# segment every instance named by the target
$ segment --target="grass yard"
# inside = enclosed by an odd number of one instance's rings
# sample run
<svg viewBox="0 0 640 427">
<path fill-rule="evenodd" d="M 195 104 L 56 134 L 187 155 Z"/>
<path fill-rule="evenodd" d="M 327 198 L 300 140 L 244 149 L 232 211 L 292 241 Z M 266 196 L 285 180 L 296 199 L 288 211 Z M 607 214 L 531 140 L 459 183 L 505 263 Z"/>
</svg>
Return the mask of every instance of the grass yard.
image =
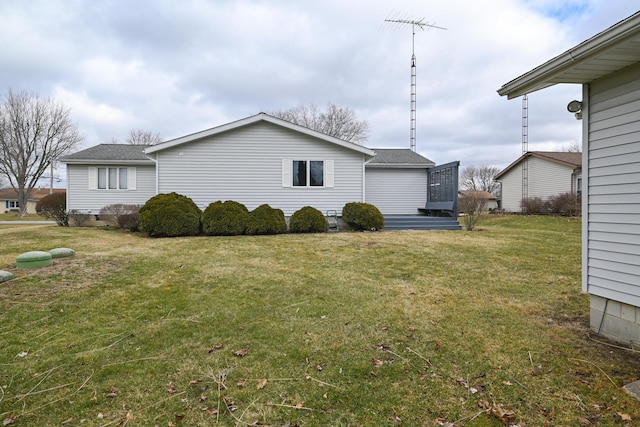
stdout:
<svg viewBox="0 0 640 427">
<path fill-rule="evenodd" d="M 625 394 L 619 387 L 640 377 L 639 353 L 616 347 L 593 335 L 588 328 L 589 298 L 580 291 L 580 220 L 562 218 L 504 216 L 485 219 L 478 231 L 403 231 L 366 233 L 154 239 L 97 228 L 67 228 L 43 225 L 0 225 L 0 268 L 16 273 L 16 279 L 0 284 L 0 419 L 4 426 L 487 426 L 579 426 L 640 425 L 640 402 Z M 54 266 L 33 270 L 15 270 L 15 257 L 25 251 L 50 249 L 67 246 L 78 251 L 76 257 L 54 260 Z"/>
</svg>

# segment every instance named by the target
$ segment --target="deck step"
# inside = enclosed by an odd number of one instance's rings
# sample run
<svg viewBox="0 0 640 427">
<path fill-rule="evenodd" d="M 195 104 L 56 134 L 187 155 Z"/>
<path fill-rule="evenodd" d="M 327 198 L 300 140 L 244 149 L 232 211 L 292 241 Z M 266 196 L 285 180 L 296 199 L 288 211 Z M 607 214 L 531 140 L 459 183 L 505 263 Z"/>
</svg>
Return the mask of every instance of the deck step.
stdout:
<svg viewBox="0 0 640 427">
<path fill-rule="evenodd" d="M 434 217 L 415 215 L 406 215 L 402 216 L 384 216 L 385 224 L 383 230 L 456 230 L 461 230 L 461 226 L 455 218 L 447 217 Z"/>
</svg>

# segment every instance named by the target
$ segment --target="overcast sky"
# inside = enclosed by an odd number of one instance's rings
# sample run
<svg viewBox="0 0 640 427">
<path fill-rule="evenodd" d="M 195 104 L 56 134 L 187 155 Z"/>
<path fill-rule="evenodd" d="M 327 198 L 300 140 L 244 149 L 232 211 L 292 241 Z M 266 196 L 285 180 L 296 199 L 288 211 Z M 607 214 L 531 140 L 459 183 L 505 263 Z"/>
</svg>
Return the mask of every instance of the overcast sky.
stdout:
<svg viewBox="0 0 640 427">
<path fill-rule="evenodd" d="M 410 67 L 412 26 L 385 24 L 385 18 L 423 19 L 427 22 L 447 29 L 416 30 L 415 51 L 417 58 L 417 151 L 439 164 L 460 159 L 462 166 L 486 164 L 503 168 L 522 154 L 521 99 L 509 101 L 496 93 L 500 86 L 636 12 L 635 0 L 405 0 L 383 1 L 359 0 L 171 0 L 0 0 L 0 93 L 23 90 L 45 97 L 52 96 L 68 107 L 85 138 L 83 149 L 116 138 L 124 142 L 130 129 L 143 129 L 158 133 L 167 140 L 263 112 L 313 103 L 323 108 L 328 102 L 354 110 L 359 119 L 368 121 L 372 133 L 366 145 L 371 148 L 410 148 Z M 560 85 L 529 95 L 529 150 L 561 150 L 581 141 L 580 123 L 565 108 L 569 101 L 582 98 L 579 85 Z"/>
</svg>

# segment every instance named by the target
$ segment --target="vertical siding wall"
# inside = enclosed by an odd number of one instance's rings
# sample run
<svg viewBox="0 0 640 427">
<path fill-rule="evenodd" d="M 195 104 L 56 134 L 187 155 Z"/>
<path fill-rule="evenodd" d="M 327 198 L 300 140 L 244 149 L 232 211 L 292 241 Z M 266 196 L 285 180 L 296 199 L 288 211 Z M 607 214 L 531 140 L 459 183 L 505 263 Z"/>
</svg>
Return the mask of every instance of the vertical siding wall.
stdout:
<svg viewBox="0 0 640 427">
<path fill-rule="evenodd" d="M 573 176 L 573 169 L 569 167 L 550 161 L 541 159 L 534 157 L 528 157 L 528 198 L 538 197 L 546 199 L 559 194 L 571 192 L 575 188 L 575 184 L 572 182 Z M 518 164 L 505 175 L 502 178 L 502 208 L 510 212 L 521 212 L 522 188 L 522 164 Z"/>
<path fill-rule="evenodd" d="M 136 166 L 136 190 L 109 190 L 101 189 L 89 190 L 89 184 L 88 167 L 103 167 L 107 166 L 120 167 L 126 167 L 126 165 L 107 165 L 103 164 L 89 165 L 79 165 L 67 164 L 67 210 L 73 209 L 85 212 L 90 211 L 95 214 L 99 213 L 100 209 L 111 204 L 144 204 L 147 200 L 155 195 L 155 166 Z"/>
<path fill-rule="evenodd" d="M 424 208 L 426 204 L 427 184 L 427 169 L 396 169 L 374 168 L 366 168 L 366 202 L 375 205 L 384 215 L 415 215 L 419 213 L 418 208 Z"/>
<path fill-rule="evenodd" d="M 287 217 L 303 206 L 309 205 L 324 212 L 328 210 L 336 210 L 340 213 L 345 203 L 363 200 L 363 154 L 268 123 L 260 122 L 208 138 L 187 143 L 158 152 L 159 178 L 159 193 L 165 193 L 174 191 L 192 198 L 201 209 L 218 200 L 233 200 L 244 204 L 251 210 L 264 203 L 283 210 Z M 334 187 L 295 187 L 283 188 L 282 183 L 282 159 L 301 160 L 334 160 Z"/>
<path fill-rule="evenodd" d="M 640 64 L 590 84 L 588 110 L 588 141 L 587 178 L 588 214 L 583 216 L 585 234 L 583 248 L 584 267 L 583 289 L 594 295 L 640 308 L 640 78 Z M 619 325 L 608 319 L 604 325 L 597 325 L 605 335 L 608 329 L 618 334 Z M 640 326 L 629 335 L 637 340 L 640 336 Z M 592 314 L 597 307 L 592 304 Z"/>
</svg>

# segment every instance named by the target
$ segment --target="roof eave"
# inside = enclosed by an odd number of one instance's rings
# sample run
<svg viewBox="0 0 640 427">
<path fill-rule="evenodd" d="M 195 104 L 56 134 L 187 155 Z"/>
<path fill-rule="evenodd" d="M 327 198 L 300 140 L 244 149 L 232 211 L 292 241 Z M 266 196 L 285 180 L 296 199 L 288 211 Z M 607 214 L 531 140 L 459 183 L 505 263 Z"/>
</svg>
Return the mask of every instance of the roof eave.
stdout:
<svg viewBox="0 0 640 427">
<path fill-rule="evenodd" d="M 242 119 L 209 129 L 199 132 L 181 137 L 152 146 L 145 149 L 145 154 L 149 154 L 177 146 L 195 140 L 212 136 L 251 124 L 261 121 L 272 123 L 328 142 L 356 151 L 369 156 L 375 156 L 375 151 L 360 145 L 329 136 L 321 133 L 269 115 L 264 113 L 259 114 Z"/>
<path fill-rule="evenodd" d="M 571 49 L 505 84 L 497 91 L 500 96 L 506 96 L 511 99 L 563 82 L 553 80 L 560 74 L 573 66 L 585 61 L 602 52 L 612 46 L 640 32 L 640 12 L 639 12 L 587 40 Z M 593 79 L 585 77 L 584 81 L 572 81 L 572 83 L 587 83 Z"/>
<path fill-rule="evenodd" d="M 71 164 L 83 165 L 90 164 L 98 164 L 121 165 L 154 165 L 155 163 L 150 160 L 123 160 L 101 159 L 59 159 L 60 163 Z"/>
</svg>

